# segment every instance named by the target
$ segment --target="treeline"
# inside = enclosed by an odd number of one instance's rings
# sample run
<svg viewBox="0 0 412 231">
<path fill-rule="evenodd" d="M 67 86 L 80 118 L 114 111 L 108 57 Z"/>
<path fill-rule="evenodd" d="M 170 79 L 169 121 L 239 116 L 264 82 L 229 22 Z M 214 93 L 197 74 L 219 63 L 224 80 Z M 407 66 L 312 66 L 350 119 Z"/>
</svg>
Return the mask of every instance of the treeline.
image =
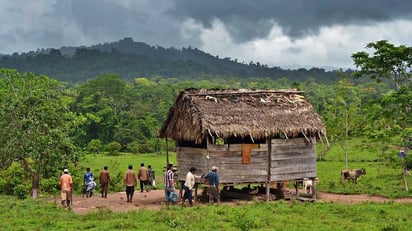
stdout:
<svg viewBox="0 0 412 231">
<path fill-rule="evenodd" d="M 21 72 L 33 72 L 37 74 L 44 74 L 57 80 L 72 83 L 82 83 L 99 75 L 110 73 L 120 76 L 124 80 L 131 82 L 138 76 L 152 77 L 159 75 L 165 78 L 176 78 L 181 80 L 192 79 L 211 79 L 237 77 L 245 80 L 256 77 L 261 77 L 275 80 L 286 78 L 291 81 L 302 82 L 310 77 L 315 78 L 317 82 L 327 84 L 333 83 L 340 79 L 337 71 L 327 71 L 321 68 L 286 70 L 276 67 L 269 67 L 258 62 L 241 63 L 236 59 L 228 57 L 223 58 L 206 53 L 196 48 L 191 47 L 179 49 L 173 48 L 165 48 L 158 46 L 150 46 L 144 43 L 134 41 L 130 38 L 125 38 L 117 42 L 100 44 L 89 47 L 63 47 L 59 49 L 46 49 L 24 53 L 0 56 L 0 67 L 16 69 Z M 347 70 L 347 74 L 351 73 Z"/>
<path fill-rule="evenodd" d="M 156 135 L 176 97 L 180 91 L 189 88 L 233 88 L 268 89 L 295 88 L 305 91 L 305 95 L 323 119 L 326 125 L 330 145 L 340 145 L 345 148 L 346 140 L 361 137 L 369 141 L 367 148 L 371 148 L 380 155 L 387 155 L 379 158 L 394 158 L 389 149 L 395 148 L 397 144 L 402 145 L 405 138 L 412 137 L 412 130 L 407 126 L 397 126 L 401 123 L 412 124 L 412 118 L 401 111 L 405 108 L 410 111 L 411 105 L 412 88 L 408 87 L 396 92 L 392 91 L 388 84 L 372 82 L 361 84 L 354 84 L 343 74 L 338 82 L 328 85 L 316 82 L 314 77 L 299 83 L 285 79 L 275 80 L 268 78 L 257 78 L 245 80 L 240 78 L 194 81 L 185 81 L 157 76 L 149 78 L 136 78 L 131 82 L 123 80 L 119 75 L 102 75 L 78 85 L 72 85 L 52 79 L 44 75 L 36 75 L 32 73 L 23 73 L 9 69 L 0 69 L 0 145 L 0 169 L 7 169 L 14 163 L 19 162 L 32 178 L 32 189 L 33 195 L 42 179 L 42 187 L 47 187 L 47 183 L 54 184 L 49 178 L 60 173 L 62 166 L 71 166 L 79 160 L 82 152 L 108 152 L 113 155 L 121 151 L 135 153 L 145 153 L 164 152 L 164 140 L 159 140 Z M 4 186 L 0 181 L 0 187 L 16 190 L 16 186 Z M 327 149 L 321 149 L 320 158 L 326 154 Z M 174 145 L 169 145 L 172 151 Z"/>
</svg>

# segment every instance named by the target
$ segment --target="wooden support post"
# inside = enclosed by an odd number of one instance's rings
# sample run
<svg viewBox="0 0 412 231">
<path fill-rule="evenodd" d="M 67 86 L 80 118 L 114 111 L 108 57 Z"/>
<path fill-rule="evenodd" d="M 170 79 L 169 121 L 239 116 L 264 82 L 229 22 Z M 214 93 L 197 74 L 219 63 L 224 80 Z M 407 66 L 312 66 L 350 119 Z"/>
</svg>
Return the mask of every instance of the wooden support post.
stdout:
<svg viewBox="0 0 412 231">
<path fill-rule="evenodd" d="M 266 192 L 266 201 L 269 201 L 270 199 L 270 192 L 271 174 L 271 160 L 272 148 L 271 141 L 272 141 L 271 137 L 268 137 L 266 141 L 268 146 L 267 155 L 268 155 L 267 172 Z"/>
<path fill-rule="evenodd" d="M 167 167 L 170 162 L 169 161 L 168 144 L 168 139 L 166 136 L 166 165 Z M 167 172 L 167 169 L 166 170 Z"/>
<path fill-rule="evenodd" d="M 316 178 L 312 178 L 311 181 L 312 179 L 312 199 L 316 200 L 317 199 L 316 186 Z"/>
</svg>

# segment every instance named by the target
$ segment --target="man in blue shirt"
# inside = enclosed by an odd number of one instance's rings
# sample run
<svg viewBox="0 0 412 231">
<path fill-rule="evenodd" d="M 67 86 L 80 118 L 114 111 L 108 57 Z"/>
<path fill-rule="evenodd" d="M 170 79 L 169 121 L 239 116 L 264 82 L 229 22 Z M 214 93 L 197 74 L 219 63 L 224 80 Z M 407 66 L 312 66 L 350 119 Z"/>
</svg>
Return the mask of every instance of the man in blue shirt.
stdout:
<svg viewBox="0 0 412 231">
<path fill-rule="evenodd" d="M 96 183 L 94 181 L 94 176 L 92 172 L 90 171 L 90 167 L 87 167 L 86 169 L 86 173 L 84 175 L 84 185 L 86 193 L 86 197 L 92 197 L 93 191 L 96 186 Z"/>
<path fill-rule="evenodd" d="M 211 169 L 212 171 L 206 174 L 203 178 L 207 180 L 208 182 L 209 188 L 208 186 L 209 194 L 209 203 L 215 202 L 219 202 L 220 201 L 219 192 L 219 176 L 217 173 L 218 168 L 215 166 L 214 165 Z"/>
</svg>

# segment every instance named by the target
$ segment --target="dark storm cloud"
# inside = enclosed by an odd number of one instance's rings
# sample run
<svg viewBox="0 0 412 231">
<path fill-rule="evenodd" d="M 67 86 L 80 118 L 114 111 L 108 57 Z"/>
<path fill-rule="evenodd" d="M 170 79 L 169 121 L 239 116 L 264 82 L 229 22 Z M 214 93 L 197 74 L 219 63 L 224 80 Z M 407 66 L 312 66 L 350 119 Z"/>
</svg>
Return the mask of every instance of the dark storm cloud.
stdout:
<svg viewBox="0 0 412 231">
<path fill-rule="evenodd" d="M 338 24 L 349 24 L 360 25 L 368 23 L 387 21 L 404 18 L 411 19 L 412 5 L 412 1 L 368 0 L 325 0 L 321 1 L 309 0 L 261 0 L 257 1 L 221 0 L 195 1 L 191 0 L 176 0 L 175 8 L 171 13 L 182 19 L 189 17 L 194 19 L 209 27 L 214 19 L 219 19 L 229 28 L 230 35 L 236 35 L 237 41 L 241 42 L 249 40 L 253 38 L 265 36 L 270 32 L 271 25 L 275 23 L 281 26 L 285 34 L 295 38 L 318 32 L 320 27 L 325 26 L 330 26 Z"/>
</svg>

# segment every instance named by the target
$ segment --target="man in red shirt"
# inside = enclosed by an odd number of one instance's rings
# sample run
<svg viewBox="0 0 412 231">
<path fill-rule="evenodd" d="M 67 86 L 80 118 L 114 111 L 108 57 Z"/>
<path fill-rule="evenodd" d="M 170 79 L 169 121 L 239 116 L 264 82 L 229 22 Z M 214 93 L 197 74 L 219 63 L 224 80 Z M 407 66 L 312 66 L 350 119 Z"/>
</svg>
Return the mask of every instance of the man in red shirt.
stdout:
<svg viewBox="0 0 412 231">
<path fill-rule="evenodd" d="M 69 172 L 67 168 L 66 167 L 63 171 L 63 175 L 61 175 L 59 181 L 59 185 L 61 189 L 61 203 L 63 207 L 71 206 L 72 200 L 72 193 L 74 189 L 73 185 L 73 181 L 71 175 L 69 175 Z"/>
</svg>

